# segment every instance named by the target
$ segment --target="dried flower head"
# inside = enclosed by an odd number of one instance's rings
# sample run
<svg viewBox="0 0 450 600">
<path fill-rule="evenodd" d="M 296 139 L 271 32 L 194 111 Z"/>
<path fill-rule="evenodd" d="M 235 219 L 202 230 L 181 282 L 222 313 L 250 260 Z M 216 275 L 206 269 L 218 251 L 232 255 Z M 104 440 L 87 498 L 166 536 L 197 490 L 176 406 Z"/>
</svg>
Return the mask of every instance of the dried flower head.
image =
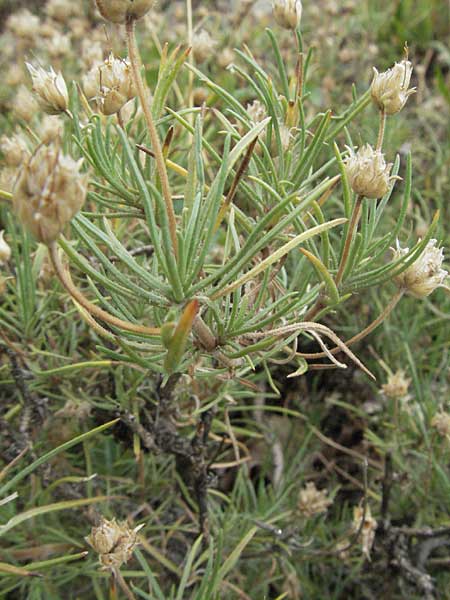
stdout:
<svg viewBox="0 0 450 600">
<path fill-rule="evenodd" d="M 264 120 L 267 116 L 267 109 L 259 100 L 255 100 L 251 103 L 247 104 L 246 110 L 250 120 L 254 125 Z"/>
<path fill-rule="evenodd" d="M 46 41 L 45 46 L 48 53 L 51 58 L 61 58 L 68 55 L 71 51 L 71 44 L 70 37 L 66 35 L 59 32 L 56 32 L 53 36 Z"/>
<path fill-rule="evenodd" d="M 96 0 L 97 7 L 101 15 L 108 21 L 118 24 L 124 24 L 130 19 L 138 19 L 144 16 L 150 9 L 153 3 L 153 0 Z"/>
<path fill-rule="evenodd" d="M 272 4 L 273 6 L 273 12 L 276 22 L 282 27 L 288 29 L 296 29 L 300 23 L 302 12 L 302 4 L 301 0 L 273 0 Z"/>
<path fill-rule="evenodd" d="M 26 143 L 21 134 L 15 134 L 10 137 L 3 135 L 0 139 L 0 149 L 3 154 L 4 162 L 11 167 L 18 167 L 30 154 Z"/>
<path fill-rule="evenodd" d="M 394 399 L 403 398 L 407 395 L 409 386 L 411 382 L 411 379 L 406 378 L 404 371 L 400 369 L 395 373 L 389 375 L 388 380 L 386 384 L 382 385 L 382 390 L 385 395 L 390 398 Z"/>
<path fill-rule="evenodd" d="M 368 198 L 375 199 L 383 197 L 388 191 L 391 178 L 390 175 L 392 164 L 385 162 L 384 155 L 379 151 L 374 149 L 368 144 L 359 149 L 357 153 L 349 148 L 350 153 L 345 164 L 346 173 L 351 187 L 356 194 Z"/>
<path fill-rule="evenodd" d="M 362 551 L 368 560 L 370 560 L 370 553 L 374 542 L 376 529 L 378 525 L 376 520 L 372 517 L 370 507 L 368 504 L 364 515 L 364 510 L 362 506 L 358 506 L 354 508 L 354 514 L 352 528 L 355 533 L 359 531 L 362 522 L 360 537 L 362 547 Z M 364 521 L 362 524 L 363 517 L 364 517 Z"/>
<path fill-rule="evenodd" d="M 328 508 L 332 503 L 331 499 L 327 497 L 328 493 L 326 490 L 318 490 L 313 482 L 307 482 L 306 487 L 299 491 L 298 507 L 300 511 L 304 516 L 309 517 L 326 512 Z"/>
<path fill-rule="evenodd" d="M 409 96 L 415 92 L 415 88 L 408 89 L 413 68 L 411 62 L 407 60 L 403 60 L 381 74 L 374 67 L 374 77 L 371 86 L 371 91 L 372 99 L 379 109 L 383 111 L 388 115 L 392 115 L 398 113 L 406 103 Z"/>
<path fill-rule="evenodd" d="M 134 87 L 130 64 L 128 60 L 116 58 L 111 54 L 101 65 L 93 67 L 83 80 L 83 85 L 86 96 L 90 99 L 95 98 L 102 113 L 106 115 L 116 114 L 129 100 L 135 97 L 136 92 Z"/>
<path fill-rule="evenodd" d="M 67 87 L 64 79 L 61 73 L 56 73 L 52 67 L 47 71 L 40 66 L 36 68 L 27 62 L 26 65 L 32 78 L 33 86 L 33 91 L 35 92 L 39 105 L 44 112 L 50 115 L 56 115 L 66 111 L 68 107 L 69 100 Z"/>
<path fill-rule="evenodd" d="M 88 175 L 80 172 L 82 160 L 76 161 L 60 152 L 59 148 L 54 145 L 47 146 L 41 145 L 22 167 L 13 188 L 13 204 L 14 210 L 23 224 L 33 233 L 37 240 L 47 245 L 57 239 L 65 226 L 79 210 L 84 203 L 87 192 Z"/>
<path fill-rule="evenodd" d="M 45 144 L 49 144 L 49 143 L 62 138 L 64 128 L 64 124 L 61 118 L 57 116 L 45 115 L 40 123 L 38 133 L 41 140 Z"/>
<path fill-rule="evenodd" d="M 15 115 L 16 116 L 28 123 L 31 121 L 38 111 L 39 107 L 34 96 L 30 91 L 25 85 L 21 85 L 16 95 L 14 103 L 12 109 Z"/>
<path fill-rule="evenodd" d="M 33 14 L 27 9 L 23 9 L 14 13 L 8 18 L 6 26 L 12 33 L 20 39 L 32 40 L 39 34 L 40 18 Z"/>
<path fill-rule="evenodd" d="M 442 264 L 444 259 L 443 248 L 436 248 L 437 240 L 431 239 L 427 244 L 424 250 L 415 262 L 399 275 L 395 279 L 396 283 L 416 298 L 423 298 L 430 295 L 435 289 L 444 285 L 444 281 L 448 274 L 446 270 L 442 269 Z M 410 253 L 408 248 L 401 249 L 397 239 L 397 248 L 393 251 L 395 260 Z"/>
<path fill-rule="evenodd" d="M 9 245 L 7 243 L 4 238 L 4 232 L 5 234 L 4 230 L 0 231 L 0 265 L 7 262 L 10 259 L 11 255 L 11 249 Z"/>
<path fill-rule="evenodd" d="M 440 436 L 448 438 L 450 441 L 450 414 L 446 412 L 441 409 L 440 411 L 435 414 L 431 421 L 431 426 L 435 428 Z"/>
<path fill-rule="evenodd" d="M 99 41 L 93 41 L 90 39 L 83 39 L 81 45 L 81 59 L 84 66 L 89 71 L 92 67 L 102 65 L 104 56 L 103 47 Z"/>
<path fill-rule="evenodd" d="M 215 46 L 217 45 L 217 43 L 206 30 L 202 29 L 200 32 L 196 33 L 193 37 L 192 47 L 193 51 L 193 55 L 195 59 L 198 63 L 203 63 L 213 54 Z"/>
<path fill-rule="evenodd" d="M 47 0 L 45 11 L 48 16 L 62 23 L 66 23 L 69 18 L 82 16 L 83 12 L 83 8 L 81 3 L 75 2 L 72 0 Z"/>
<path fill-rule="evenodd" d="M 118 523 L 113 519 L 110 521 L 102 517 L 99 526 L 92 528 L 90 535 L 85 538 L 88 543 L 99 555 L 99 561 L 105 569 L 112 568 L 118 568 L 129 560 L 137 544 L 137 533 L 144 525 L 139 526 L 134 529 L 130 529 L 126 522 Z"/>
</svg>

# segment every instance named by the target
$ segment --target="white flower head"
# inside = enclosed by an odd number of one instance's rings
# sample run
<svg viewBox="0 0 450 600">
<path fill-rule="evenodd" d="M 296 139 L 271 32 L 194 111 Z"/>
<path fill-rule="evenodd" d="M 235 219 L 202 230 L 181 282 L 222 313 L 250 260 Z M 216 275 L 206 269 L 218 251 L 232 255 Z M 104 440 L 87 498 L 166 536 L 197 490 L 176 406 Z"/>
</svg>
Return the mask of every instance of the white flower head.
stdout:
<svg viewBox="0 0 450 600">
<path fill-rule="evenodd" d="M 43 111 L 50 115 L 56 115 L 65 112 L 68 108 L 69 98 L 66 83 L 61 73 L 56 73 L 52 67 L 47 70 L 40 66 L 36 67 L 26 62 L 26 65 L 32 78 L 33 88 L 37 98 L 38 103 Z"/>
<path fill-rule="evenodd" d="M 111 115 L 116 113 L 130 100 L 134 98 L 136 94 L 133 81 L 130 64 L 128 60 L 117 58 L 111 53 L 110 56 L 102 63 L 93 67 L 83 79 L 83 85 L 86 96 L 90 99 L 96 99 L 101 112 L 106 115 Z"/>
<path fill-rule="evenodd" d="M 326 512 L 333 501 L 328 496 L 327 490 L 318 490 L 313 482 L 307 482 L 306 487 L 300 490 L 298 501 L 298 507 L 300 511 L 304 516 L 309 517 Z"/>
<path fill-rule="evenodd" d="M 413 69 L 411 62 L 407 60 L 403 60 L 381 74 L 374 67 L 374 77 L 371 86 L 371 92 L 372 98 L 375 104 L 388 115 L 392 115 L 398 113 L 405 105 L 409 96 L 415 92 L 415 88 L 408 89 Z"/>
<path fill-rule="evenodd" d="M 441 267 L 444 260 L 443 249 L 436 247 L 437 239 L 430 239 L 422 253 L 413 264 L 395 278 L 396 283 L 402 288 L 406 290 L 413 296 L 417 298 L 423 298 L 429 296 L 435 289 L 444 285 L 448 272 Z M 394 251 L 394 260 L 407 255 L 410 252 L 408 248 L 401 248 L 397 239 L 397 247 Z"/>
<path fill-rule="evenodd" d="M 351 187 L 356 194 L 368 198 L 375 199 L 383 197 L 388 191 L 391 179 L 390 175 L 392 163 L 386 163 L 383 153 L 379 150 L 375 150 L 368 144 L 359 149 L 356 154 L 350 147 L 349 149 L 350 153 L 345 163 L 346 173 Z"/>
<path fill-rule="evenodd" d="M 282 27 L 286 29 L 296 29 L 300 23 L 302 12 L 302 4 L 301 0 L 272 0 L 273 12 L 276 22 Z"/>
</svg>

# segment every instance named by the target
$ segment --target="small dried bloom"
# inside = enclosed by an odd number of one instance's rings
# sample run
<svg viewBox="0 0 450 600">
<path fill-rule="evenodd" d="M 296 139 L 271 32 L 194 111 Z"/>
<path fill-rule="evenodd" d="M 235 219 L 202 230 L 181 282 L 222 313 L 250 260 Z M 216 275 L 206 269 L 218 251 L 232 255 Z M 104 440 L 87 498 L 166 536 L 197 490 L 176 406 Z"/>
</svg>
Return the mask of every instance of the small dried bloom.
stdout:
<svg viewBox="0 0 450 600">
<path fill-rule="evenodd" d="M 197 63 L 204 63 L 207 59 L 213 55 L 215 46 L 217 45 L 217 43 L 206 30 L 202 29 L 200 32 L 196 33 L 193 37 L 192 47 L 193 51 L 193 55 Z"/>
<path fill-rule="evenodd" d="M 394 399 L 404 398 L 408 392 L 408 388 L 411 382 L 411 379 L 406 378 L 404 371 L 400 369 L 395 373 L 389 375 L 388 380 L 386 384 L 382 385 L 382 390 L 387 397 Z"/>
<path fill-rule="evenodd" d="M 143 525 L 139 526 L 134 529 L 130 529 L 126 522 L 121 523 L 117 523 L 115 519 L 109 521 L 103 517 L 98 527 L 93 527 L 90 535 L 85 538 L 88 543 L 99 555 L 99 561 L 105 569 L 112 568 L 118 568 L 129 560 L 137 544 L 137 532 L 141 529 Z"/>
<path fill-rule="evenodd" d="M 441 409 L 440 411 L 436 413 L 431 421 L 431 426 L 435 428 L 440 436 L 448 438 L 450 441 L 450 414 L 446 412 Z"/>
<path fill-rule="evenodd" d="M 70 17 L 78 17 L 83 15 L 83 9 L 81 3 L 74 2 L 73 0 L 48 0 L 46 6 L 45 11 L 48 16 L 62 23 L 66 23 Z"/>
<path fill-rule="evenodd" d="M 308 518 L 318 514 L 324 513 L 332 503 L 331 499 L 327 497 L 328 492 L 325 490 L 318 490 L 313 482 L 308 482 L 305 487 L 299 492 L 298 507 L 301 513 Z"/>
<path fill-rule="evenodd" d="M 251 103 L 247 104 L 246 110 L 250 120 L 254 124 L 256 124 L 263 121 L 267 116 L 267 111 L 265 106 L 258 100 L 255 100 Z"/>
<path fill-rule="evenodd" d="M 424 250 L 417 260 L 399 275 L 395 279 L 396 283 L 407 291 L 416 298 L 423 298 L 428 296 L 437 288 L 443 286 L 444 281 L 448 274 L 446 270 L 442 269 L 442 264 L 444 259 L 443 252 L 443 248 L 436 248 L 437 240 L 431 239 L 427 244 Z M 397 240 L 397 247 L 394 251 L 394 259 L 397 259 L 408 254 L 410 249 L 406 248 L 402 249 Z"/>
<path fill-rule="evenodd" d="M 37 240 L 47 245 L 56 240 L 65 226 L 80 209 L 85 201 L 87 191 L 88 175 L 79 173 L 82 161 L 76 161 L 69 157 L 63 155 L 55 145 L 47 146 L 41 145 L 21 169 L 13 188 L 13 204 L 14 210 L 23 224 L 33 233 Z"/>
<path fill-rule="evenodd" d="M 370 553 L 374 542 L 376 529 L 378 525 L 376 520 L 372 517 L 370 508 L 367 504 L 363 524 L 362 521 L 364 512 L 363 507 L 359 506 L 355 507 L 352 528 L 355 533 L 358 532 L 362 524 L 360 536 L 363 553 L 369 561 L 370 559 Z"/>
<path fill-rule="evenodd" d="M 90 99 L 96 98 L 100 109 L 103 114 L 108 115 L 115 114 L 130 100 L 136 96 L 129 60 L 115 58 L 112 53 L 101 65 L 93 67 L 83 80 L 83 85 L 86 96 Z"/>
<path fill-rule="evenodd" d="M 368 198 L 375 199 L 383 197 L 388 191 L 391 178 L 390 174 L 392 163 L 386 163 L 383 154 L 379 151 L 374 149 L 368 144 L 359 149 L 357 153 L 350 149 L 350 154 L 346 161 L 345 166 L 348 179 L 351 187 L 356 194 Z"/>
<path fill-rule="evenodd" d="M 117 24 L 125 24 L 130 19 L 138 19 L 144 16 L 150 9 L 153 3 L 153 0 L 96 0 L 97 7 L 101 15 L 107 20 Z"/>
<path fill-rule="evenodd" d="M 21 119 L 28 123 L 30 122 L 38 111 L 38 104 L 34 96 L 30 91 L 25 85 L 21 85 L 18 90 L 15 99 L 14 103 L 12 107 L 14 114 Z"/>
<path fill-rule="evenodd" d="M 0 231 L 0 265 L 6 262 L 10 259 L 11 255 L 11 249 L 9 245 L 7 243 L 4 238 L 4 232 L 5 234 L 4 230 Z"/>
<path fill-rule="evenodd" d="M 98 66 L 103 63 L 103 56 L 104 58 L 103 47 L 99 41 L 93 41 L 90 39 L 84 39 L 81 44 L 81 57 L 84 67 L 88 70 L 95 66 L 99 67 Z"/>
<path fill-rule="evenodd" d="M 71 51 L 71 45 L 70 36 L 57 32 L 53 36 L 47 40 L 45 45 L 48 53 L 51 58 L 60 58 L 68 55 Z"/>
<path fill-rule="evenodd" d="M 33 86 L 33 90 L 36 94 L 39 105 L 44 112 L 50 115 L 56 115 L 66 111 L 68 107 L 69 100 L 67 87 L 64 79 L 61 73 L 56 73 L 52 67 L 47 71 L 40 66 L 36 68 L 27 62 L 26 64 L 32 78 Z"/>
<path fill-rule="evenodd" d="M 23 137 L 19 134 L 16 134 L 11 137 L 4 135 L 0 138 L 0 149 L 3 154 L 4 162 L 11 167 L 18 167 L 29 155 L 29 150 Z"/>
<path fill-rule="evenodd" d="M 62 120 L 60 117 L 52 115 L 45 115 L 42 120 L 39 127 L 38 133 L 42 143 L 47 144 L 61 138 L 63 134 L 64 125 Z"/>
<path fill-rule="evenodd" d="M 302 4 L 301 0 L 273 0 L 272 4 L 273 6 L 273 12 L 276 22 L 282 27 L 286 29 L 295 29 L 299 26 L 302 13 Z"/>
<path fill-rule="evenodd" d="M 381 74 L 374 67 L 374 77 L 371 86 L 371 92 L 372 98 L 375 104 L 388 115 L 392 115 L 398 113 L 406 103 L 409 96 L 415 92 L 415 88 L 408 89 L 413 68 L 411 62 L 407 60 L 403 60 Z"/>
<path fill-rule="evenodd" d="M 40 18 L 33 14 L 28 9 L 23 9 L 13 14 L 8 18 L 7 27 L 14 35 L 21 39 L 33 40 L 39 33 Z"/>
</svg>

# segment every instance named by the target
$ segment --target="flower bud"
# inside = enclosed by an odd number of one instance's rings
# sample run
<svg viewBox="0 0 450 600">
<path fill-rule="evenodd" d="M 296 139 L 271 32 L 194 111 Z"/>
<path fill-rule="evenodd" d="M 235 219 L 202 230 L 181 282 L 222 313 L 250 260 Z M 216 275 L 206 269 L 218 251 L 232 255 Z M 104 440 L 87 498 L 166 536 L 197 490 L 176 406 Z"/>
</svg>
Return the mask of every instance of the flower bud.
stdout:
<svg viewBox="0 0 450 600">
<path fill-rule="evenodd" d="M 33 90 L 36 94 L 39 105 L 44 112 L 50 115 L 56 115 L 66 111 L 68 107 L 69 100 L 67 87 L 64 79 L 61 73 L 56 73 L 52 67 L 47 71 L 40 66 L 36 68 L 27 62 L 26 65 L 32 78 L 33 86 Z"/>
<path fill-rule="evenodd" d="M 436 248 L 437 240 L 431 239 L 427 244 L 424 250 L 415 262 L 399 275 L 395 279 L 396 283 L 402 288 L 416 298 L 423 298 L 428 296 L 437 288 L 443 286 L 444 281 L 448 274 L 447 270 L 441 269 L 444 258 L 443 253 L 443 248 Z M 397 240 L 397 247 L 394 251 L 394 260 L 409 254 L 409 248 L 400 248 Z"/>
<path fill-rule="evenodd" d="M 49 146 L 41 145 L 21 169 L 13 188 L 13 204 L 14 210 L 23 224 L 31 231 L 38 241 L 48 245 L 57 239 L 65 226 L 80 209 L 85 201 L 87 192 L 88 176 L 80 173 L 81 161 L 76 161 L 69 157 L 62 154 L 57 147 L 53 145 Z"/>
<path fill-rule="evenodd" d="M 272 4 L 273 6 L 273 12 L 276 22 L 282 27 L 286 29 L 296 29 L 300 23 L 302 11 L 302 5 L 301 0 L 273 0 Z"/>
<path fill-rule="evenodd" d="M 97 7 L 101 15 L 107 20 L 113 23 L 120 24 L 125 24 L 128 19 L 138 19 L 144 16 L 150 9 L 153 3 L 153 0 L 96 0 Z"/>
<path fill-rule="evenodd" d="M 86 96 L 90 99 L 95 98 L 102 113 L 106 115 L 115 114 L 130 100 L 136 95 L 129 61 L 114 57 L 112 53 L 101 65 L 93 67 L 83 80 L 83 85 Z"/>
<path fill-rule="evenodd" d="M 383 154 L 379 151 L 374 149 L 368 144 L 359 149 L 357 153 L 350 149 L 350 154 L 346 161 L 345 166 L 347 176 L 351 187 L 356 194 L 368 198 L 375 199 L 383 197 L 387 192 L 389 188 L 390 179 L 391 163 L 386 164 Z"/>
<path fill-rule="evenodd" d="M 0 264 L 7 263 L 11 256 L 11 249 L 10 247 L 4 239 L 4 230 L 0 231 Z"/>
<path fill-rule="evenodd" d="M 126 522 L 121 523 L 117 523 L 115 519 L 110 521 L 102 517 L 99 526 L 93 527 L 90 535 L 85 538 L 88 543 L 99 555 L 99 560 L 104 568 L 118 568 L 129 560 L 137 544 L 137 533 L 144 525 L 139 526 L 134 529 L 130 529 Z"/>
<path fill-rule="evenodd" d="M 407 60 L 403 60 L 381 74 L 374 67 L 374 77 L 371 86 L 371 91 L 372 99 L 379 109 L 383 111 L 388 115 L 392 115 L 398 113 L 406 103 L 409 96 L 415 92 L 415 88 L 408 89 L 413 68 L 411 62 Z"/>
</svg>

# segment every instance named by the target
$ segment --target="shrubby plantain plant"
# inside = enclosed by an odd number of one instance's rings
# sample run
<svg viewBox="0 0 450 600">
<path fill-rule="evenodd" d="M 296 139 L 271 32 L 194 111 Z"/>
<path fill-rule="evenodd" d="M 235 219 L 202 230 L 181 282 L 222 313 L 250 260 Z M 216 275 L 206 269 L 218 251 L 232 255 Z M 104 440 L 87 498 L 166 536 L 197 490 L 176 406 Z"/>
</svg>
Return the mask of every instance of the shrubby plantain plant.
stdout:
<svg viewBox="0 0 450 600">
<path fill-rule="evenodd" d="M 193 65 L 188 49 L 163 50 L 157 82 L 150 94 L 136 41 L 135 25 L 153 3 L 96 0 L 102 16 L 126 29 L 127 59 L 112 56 L 94 67 L 81 84 L 67 85 L 60 73 L 29 65 L 38 104 L 47 114 L 63 114 L 66 120 L 63 138 L 37 144 L 30 155 L 16 143 L 4 152 L 21 154 L 10 162 L 19 169 L 12 193 L 0 192 L 19 219 L 47 249 L 54 272 L 97 339 L 97 350 L 106 358 L 141 374 L 135 385 L 152 375 L 148 402 L 136 401 L 131 392 L 125 404 L 98 400 L 97 408 L 117 414 L 129 429 L 137 457 L 142 449 L 175 455 L 181 480 L 195 492 L 203 541 L 209 537 L 207 498 L 209 479 L 207 445 L 210 430 L 227 431 L 228 401 L 257 389 L 253 373 L 262 368 L 276 393 L 270 364 L 289 364 L 292 378 L 311 370 L 347 367 L 335 354 L 342 353 L 372 376 L 350 348 L 384 321 L 407 290 L 421 298 L 445 282 L 441 254 L 431 239 L 438 217 L 410 251 L 398 250 L 387 260 L 405 221 L 411 189 L 411 158 L 407 158 L 402 195 L 396 189 L 401 162 L 398 155 L 392 165 L 384 160 L 383 143 L 386 118 L 402 109 L 410 93 L 411 64 L 406 58 L 385 74 L 375 73 L 372 87 L 338 116 L 329 111 L 311 115 L 306 84 L 311 54 L 305 54 L 299 28 L 301 2 L 275 2 L 277 21 L 284 21 L 295 30 L 295 44 L 289 64 L 283 60 L 275 33 L 267 29 L 279 78 L 273 79 L 247 49 L 236 51 L 237 59 L 228 69 L 252 89 L 257 104 L 247 106 Z M 394 282 L 398 289 L 377 319 L 343 342 L 332 329 L 342 305 L 354 295 Z M 32 243 L 26 233 L 21 234 L 10 220 L 14 257 L 24 261 L 17 275 L 22 297 L 27 297 L 22 325 L 28 325 L 27 334 L 43 326 L 32 312 L 35 292 L 28 254 Z M 185 69 L 214 94 L 215 106 L 172 105 L 171 90 Z M 357 150 L 346 127 L 370 109 L 371 95 L 380 114 L 379 134 L 373 149 L 369 144 Z M 383 213 L 388 203 L 398 203 L 398 220 L 393 230 L 383 234 Z M 207 565 L 216 586 L 232 567 L 231 557 L 219 568 Z M 16 325 L 2 312 L 5 335 L 18 331 Z M 303 341 L 318 343 L 321 352 L 301 352 Z M 113 570 L 126 595 L 134 596 L 115 566 Z M 365 506 L 354 529 L 358 535 L 367 518 Z M 200 545 L 197 541 L 186 564 L 187 576 Z M 239 546 L 241 552 L 257 531 L 253 528 Z M 180 408 L 187 412 L 187 423 L 177 426 Z M 10 524 L 0 528 L 0 536 L 11 529 Z M 11 491 L 11 481 L 0 492 Z"/>
</svg>

